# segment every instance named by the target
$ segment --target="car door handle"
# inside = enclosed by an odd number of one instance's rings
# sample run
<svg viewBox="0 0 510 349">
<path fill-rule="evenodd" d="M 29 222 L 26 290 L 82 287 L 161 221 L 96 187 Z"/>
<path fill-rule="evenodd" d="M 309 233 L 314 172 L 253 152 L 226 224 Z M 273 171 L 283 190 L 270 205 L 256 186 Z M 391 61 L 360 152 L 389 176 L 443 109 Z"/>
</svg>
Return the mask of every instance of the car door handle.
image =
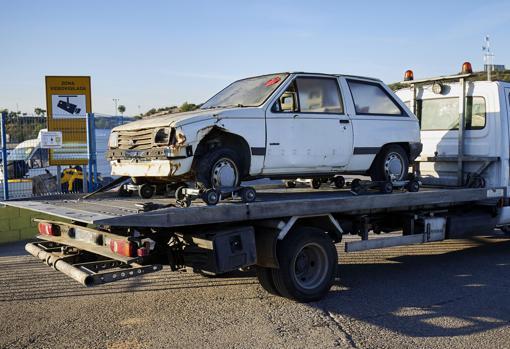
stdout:
<svg viewBox="0 0 510 349">
<path fill-rule="evenodd" d="M 350 121 L 346 119 L 342 119 L 338 121 L 342 124 L 346 124 L 351 122 Z"/>
</svg>

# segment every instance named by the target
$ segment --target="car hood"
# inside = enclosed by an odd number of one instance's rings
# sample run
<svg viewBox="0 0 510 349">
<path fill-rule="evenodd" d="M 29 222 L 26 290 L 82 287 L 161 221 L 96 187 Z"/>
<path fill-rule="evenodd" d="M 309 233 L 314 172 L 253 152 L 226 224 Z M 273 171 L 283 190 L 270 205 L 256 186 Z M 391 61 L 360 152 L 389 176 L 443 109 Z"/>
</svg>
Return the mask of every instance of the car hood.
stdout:
<svg viewBox="0 0 510 349">
<path fill-rule="evenodd" d="M 185 122 L 192 119 L 195 121 L 207 119 L 220 112 L 221 111 L 217 109 L 201 110 L 199 109 L 194 111 L 188 112 L 175 113 L 171 113 L 159 116 L 153 118 L 143 119 L 115 127 L 112 131 L 122 131 L 137 130 L 151 128 L 162 127 L 175 126 L 176 123 L 181 122 Z"/>
</svg>

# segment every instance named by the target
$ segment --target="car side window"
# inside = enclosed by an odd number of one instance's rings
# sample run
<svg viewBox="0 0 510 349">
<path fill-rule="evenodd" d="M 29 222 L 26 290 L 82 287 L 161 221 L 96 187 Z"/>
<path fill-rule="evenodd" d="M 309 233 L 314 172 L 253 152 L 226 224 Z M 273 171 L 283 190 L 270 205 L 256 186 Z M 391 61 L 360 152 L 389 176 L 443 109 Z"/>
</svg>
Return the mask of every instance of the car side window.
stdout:
<svg viewBox="0 0 510 349">
<path fill-rule="evenodd" d="M 298 77 L 291 83 L 287 89 L 279 98 L 273 109 L 275 112 L 290 112 L 313 113 L 327 113 L 344 114 L 343 104 L 337 80 L 333 78 Z"/>
<path fill-rule="evenodd" d="M 352 96 L 355 107 L 356 114 L 361 115 L 380 115 L 399 116 L 403 115 L 403 112 L 397 104 L 383 88 L 380 84 L 365 81 L 353 80 L 347 80 Z"/>
<path fill-rule="evenodd" d="M 335 113 L 342 114 L 344 111 L 337 80 L 333 78 L 312 78 L 298 77 L 296 80 L 300 108 L 300 112 L 307 113 Z"/>
</svg>

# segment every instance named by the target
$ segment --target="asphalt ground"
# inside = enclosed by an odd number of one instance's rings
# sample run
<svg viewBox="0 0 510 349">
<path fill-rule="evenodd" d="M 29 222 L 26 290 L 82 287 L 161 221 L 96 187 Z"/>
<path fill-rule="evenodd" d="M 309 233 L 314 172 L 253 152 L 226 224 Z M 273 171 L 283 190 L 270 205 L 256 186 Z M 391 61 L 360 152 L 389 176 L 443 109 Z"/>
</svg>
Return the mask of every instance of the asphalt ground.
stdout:
<svg viewBox="0 0 510 349">
<path fill-rule="evenodd" d="M 172 272 L 167 268 L 160 272 L 93 288 L 86 288 L 24 253 L 22 243 L 0 245 L 0 348 L 196 348 L 202 347 L 223 348 L 332 348 L 510 348 L 510 240 L 500 235 L 346 254 L 339 244 L 340 261 L 337 280 L 329 295 L 320 302 L 301 304 L 268 294 L 259 286 L 253 273 L 236 274 L 218 278 L 206 278 L 196 274 Z"/>
</svg>

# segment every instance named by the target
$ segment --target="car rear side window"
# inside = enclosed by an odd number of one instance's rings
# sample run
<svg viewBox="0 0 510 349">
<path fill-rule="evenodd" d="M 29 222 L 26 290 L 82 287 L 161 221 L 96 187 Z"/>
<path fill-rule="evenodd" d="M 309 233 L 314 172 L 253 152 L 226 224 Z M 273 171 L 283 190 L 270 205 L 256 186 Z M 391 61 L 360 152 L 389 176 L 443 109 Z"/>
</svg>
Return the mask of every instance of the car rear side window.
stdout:
<svg viewBox="0 0 510 349">
<path fill-rule="evenodd" d="M 440 130 L 457 130 L 459 126 L 459 97 L 453 97 L 451 98 L 438 98 L 421 100 L 417 100 L 417 116 L 420 120 L 421 130 L 425 131 Z M 467 96 L 466 101 L 465 130 L 473 130 L 484 129 L 486 122 L 486 105 L 484 97 L 477 97 Z"/>
<path fill-rule="evenodd" d="M 355 106 L 356 114 L 361 115 L 379 115 L 402 116 L 403 112 L 398 105 L 382 87 L 380 84 L 363 81 L 353 80 L 347 80 Z"/>
<path fill-rule="evenodd" d="M 299 101 L 300 112 L 307 113 L 330 113 L 343 114 L 344 110 L 337 79 L 331 78 L 297 77 L 296 84 Z"/>
</svg>

